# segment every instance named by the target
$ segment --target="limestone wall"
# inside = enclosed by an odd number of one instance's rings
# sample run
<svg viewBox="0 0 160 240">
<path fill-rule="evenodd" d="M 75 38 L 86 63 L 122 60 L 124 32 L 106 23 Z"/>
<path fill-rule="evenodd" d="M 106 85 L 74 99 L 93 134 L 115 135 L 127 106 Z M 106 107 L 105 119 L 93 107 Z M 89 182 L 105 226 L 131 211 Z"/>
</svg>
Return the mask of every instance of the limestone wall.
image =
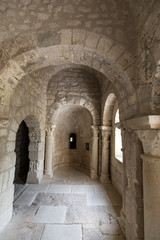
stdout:
<svg viewBox="0 0 160 240">
<path fill-rule="evenodd" d="M 106 98 L 113 93 L 119 104 L 121 121 L 151 114 L 159 115 L 160 103 L 160 93 L 159 89 L 160 83 L 159 63 L 160 57 L 160 23 L 159 19 L 160 9 L 160 0 L 146 0 L 138 1 L 126 0 L 122 1 L 110 0 L 90 0 L 82 1 L 64 0 L 60 1 L 56 0 L 38 0 L 34 1 L 28 0 L 6 0 L 1 0 L 0 6 L 0 138 L 0 231 L 11 218 L 12 212 L 14 168 L 16 157 L 14 153 L 16 134 L 20 124 L 24 119 L 29 129 L 30 143 L 29 147 L 30 169 L 28 177 L 29 182 L 39 182 L 43 175 L 45 130 L 48 125 L 57 125 L 55 145 L 59 155 L 54 167 L 62 161 L 61 141 L 65 145 L 68 140 L 68 134 L 56 122 L 56 113 L 58 109 L 67 105 L 79 105 L 89 111 L 92 117 L 93 125 L 112 125 L 112 117 L 108 116 L 104 117 Z M 112 150 L 111 171 L 112 181 L 123 197 L 124 229 L 126 236 L 128 240 L 143 239 L 143 219 L 141 165 L 140 154 L 142 149 L 136 135 L 129 129 L 124 128 L 123 138 L 124 156 L 123 168 L 116 160 Z M 88 129 L 83 128 L 82 121 L 77 131 L 78 136 L 83 132 L 78 144 L 83 147 L 85 141 L 90 141 L 89 127 L 91 122 L 86 114 L 82 115 L 87 122 Z M 76 151 L 79 161 L 85 159 L 87 169 L 89 165 L 89 152 Z M 123 171 L 123 192 L 121 186 L 121 179 Z M 148 154 L 156 155 L 152 149 Z M 155 144 L 159 147 L 159 137 Z M 76 131 L 73 125 L 70 131 Z M 110 107 L 115 105 L 109 102 Z M 65 122 L 67 130 L 69 125 Z"/>
<path fill-rule="evenodd" d="M 18 85 L 12 98 L 10 109 L 10 112 L 8 118 L 2 117 L 0 121 L 0 143 L 1 147 L 0 156 L 0 193 L 0 219 L 2 219 L 0 223 L 0 232 L 7 222 L 11 219 L 12 213 L 12 209 L 14 188 L 13 184 L 15 172 L 16 155 L 14 151 L 16 143 L 16 136 L 19 126 L 24 119 L 29 130 L 29 137 L 30 141 L 29 150 L 29 156 L 30 162 L 29 171 L 27 179 L 28 182 L 38 182 L 41 180 L 43 173 L 44 147 L 44 128 L 45 118 L 41 114 L 41 109 L 45 106 L 45 102 L 41 100 L 41 95 L 43 99 L 43 94 L 38 91 L 41 91 L 38 85 L 36 85 L 36 80 L 32 85 L 32 78 L 28 76 L 24 78 L 21 84 Z"/>
<path fill-rule="evenodd" d="M 53 153 L 53 169 L 63 166 L 72 166 L 85 168 L 90 169 L 91 146 L 91 129 L 92 121 L 93 123 L 92 117 L 88 111 L 80 106 L 76 106 L 73 105 L 60 108 L 56 117 L 56 122 L 55 120 L 56 127 L 54 132 Z M 69 146 L 69 138 L 71 133 L 75 133 L 77 138 L 77 140 L 76 149 L 70 149 Z M 89 151 L 87 150 L 86 149 L 86 143 L 89 143 Z"/>
<path fill-rule="evenodd" d="M 143 172 L 141 155 L 143 152 L 142 144 L 140 140 L 137 135 L 133 132 L 124 130 L 123 136 L 124 156 L 124 162 L 125 166 L 124 175 L 125 178 L 124 183 L 124 192 L 123 197 L 125 205 L 124 207 L 125 209 L 125 234 L 127 239 L 144 239 L 144 217 L 143 208 L 144 210 L 143 201 Z"/>
<path fill-rule="evenodd" d="M 17 2 L 14 0 L 12 2 L 8 1 L 1 1 L 0 9 L 1 13 L 1 18 L 6 20 L 1 23 L 1 37 L 0 42 L 9 48 L 11 43 L 2 41 L 7 38 L 13 38 L 20 34 L 27 36 L 24 38 L 20 36 L 12 43 L 15 46 L 18 42 L 23 43 L 23 48 L 25 48 L 28 40 L 35 45 L 37 41 L 40 42 L 43 47 L 52 42 L 56 43 L 59 39 L 58 31 L 61 29 L 70 28 L 76 28 L 90 30 L 110 37 L 116 41 L 128 45 L 131 49 L 134 36 L 134 26 L 132 10 L 127 0 L 122 3 L 116 1 L 104 0 L 90 0 L 84 1 L 62 0 L 60 1 L 56 0 L 48 1 L 44 0 L 30 1 L 31 0 L 25 1 L 20 0 Z M 32 33 L 32 37 L 28 37 L 28 32 Z"/>
<path fill-rule="evenodd" d="M 138 115 L 142 116 L 149 112 L 152 114 L 159 114 L 159 110 L 155 108 L 154 101 L 154 97 L 158 105 L 159 99 L 159 86 L 156 75 L 157 70 L 158 62 L 160 58 L 160 25 L 159 21 L 160 7 L 160 2 L 152 0 L 153 1 L 147 1 L 139 6 L 141 6 L 137 12 L 138 17 L 137 18 L 137 65 L 137 74 L 136 72 L 137 83 L 135 87 L 137 88 L 137 93 L 139 101 L 139 110 Z M 141 14 L 138 12 L 142 10 Z M 155 87 L 153 91 L 153 86 Z M 156 80 L 156 84 L 154 84 L 155 82 Z"/>
<path fill-rule="evenodd" d="M 84 69 L 80 69 L 68 68 L 70 69 L 63 70 L 58 73 L 54 76 L 53 76 L 49 82 L 47 90 L 47 116 L 46 118 L 47 124 L 54 124 L 55 112 L 61 106 L 69 104 L 70 105 L 74 105 L 74 104 L 83 106 L 87 108 L 92 114 L 94 119 L 93 120 L 95 124 L 99 122 L 100 116 L 100 98 L 101 94 L 99 84 L 96 78 L 93 74 L 88 72 Z"/>
</svg>

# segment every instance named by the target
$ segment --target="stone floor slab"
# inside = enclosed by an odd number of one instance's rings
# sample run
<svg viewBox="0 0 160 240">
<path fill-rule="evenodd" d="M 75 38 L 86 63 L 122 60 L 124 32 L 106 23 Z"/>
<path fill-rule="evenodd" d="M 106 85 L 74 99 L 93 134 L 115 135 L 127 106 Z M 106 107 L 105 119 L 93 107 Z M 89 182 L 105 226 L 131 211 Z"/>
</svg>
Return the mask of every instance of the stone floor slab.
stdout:
<svg viewBox="0 0 160 240">
<path fill-rule="evenodd" d="M 83 224 L 87 223 L 90 224 L 94 224 L 98 223 L 98 218 L 97 214 L 96 209 L 95 207 L 75 206 L 70 206 L 69 208 L 68 206 L 66 217 L 65 223 L 79 223 Z"/>
<path fill-rule="evenodd" d="M 87 205 L 90 206 L 107 206 L 108 204 L 107 196 L 106 195 L 102 193 L 92 194 L 88 193 L 90 194 L 87 193 Z"/>
<path fill-rule="evenodd" d="M 36 193 L 42 192 L 46 192 L 47 188 L 48 190 L 49 184 L 30 184 L 25 190 L 25 192 L 38 192 Z"/>
<path fill-rule="evenodd" d="M 34 200 L 37 194 L 36 192 L 23 192 L 20 196 L 14 203 L 15 206 L 30 206 Z"/>
<path fill-rule="evenodd" d="M 51 206 L 40 206 L 40 207 L 37 212 L 34 218 L 33 217 L 33 222 L 42 223 L 64 223 L 65 219 L 66 213 L 67 208 L 64 206 L 59 206 L 55 207 Z"/>
<path fill-rule="evenodd" d="M 14 228 L 17 224 L 19 226 L 24 223 L 31 222 L 34 216 L 38 209 L 38 207 L 36 206 L 30 205 L 32 206 L 14 206 L 14 210 L 13 215 L 11 222 Z"/>
<path fill-rule="evenodd" d="M 36 206 L 46 205 L 47 206 L 73 206 L 77 205 L 78 206 L 80 205 L 85 206 L 87 205 L 86 196 L 85 194 L 64 194 L 46 193 L 39 193 L 36 197 L 33 203 L 32 204 Z"/>
<path fill-rule="evenodd" d="M 91 229 L 83 229 L 83 240 L 103 240 L 104 238 L 104 237 L 100 231 L 98 230 L 100 229 L 93 229 L 95 230 Z"/>
<path fill-rule="evenodd" d="M 97 180 L 90 179 L 85 173 L 71 168 L 65 168 L 63 169 L 58 169 L 51 180 L 45 177 L 43 183 L 29 185 L 28 189 L 25 189 L 15 202 L 13 217 L 11 221 L 0 236 L 0 240 L 57 240 L 55 239 L 62 240 L 86 240 L 123 240 L 124 238 L 116 219 L 120 215 L 121 203 L 121 199 L 111 184 L 102 184 Z"/>
<path fill-rule="evenodd" d="M 75 224 L 71 225 L 46 225 L 42 238 L 42 240 L 82 240 L 82 229 L 80 224 L 74 225 Z"/>
<path fill-rule="evenodd" d="M 72 193 L 81 193 L 79 194 L 84 193 L 82 194 L 89 193 L 94 193 L 94 190 L 92 185 L 76 185 L 72 186 L 72 190 L 71 188 Z"/>
<path fill-rule="evenodd" d="M 71 193 L 71 185 L 64 185 L 66 184 L 61 185 L 51 184 L 48 189 L 47 192 L 48 193 Z"/>
<path fill-rule="evenodd" d="M 43 224 L 29 223 L 24 223 L 16 228 L 8 229 L 7 229 L 2 233 L 4 234 L 0 234 L 0 239 L 3 240 L 40 240 L 42 236 L 44 230 L 44 226 Z"/>
</svg>

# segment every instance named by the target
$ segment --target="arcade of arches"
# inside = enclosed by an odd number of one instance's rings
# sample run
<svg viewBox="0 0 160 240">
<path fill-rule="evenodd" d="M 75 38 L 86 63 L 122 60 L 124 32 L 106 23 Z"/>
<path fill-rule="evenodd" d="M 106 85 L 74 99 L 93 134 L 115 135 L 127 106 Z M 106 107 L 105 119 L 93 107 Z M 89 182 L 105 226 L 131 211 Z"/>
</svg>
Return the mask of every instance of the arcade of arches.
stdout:
<svg viewBox="0 0 160 240">
<path fill-rule="evenodd" d="M 28 184 L 35 184 L 39 186 L 46 181 L 51 181 L 60 169 L 78 170 L 84 172 L 94 181 L 99 181 L 105 186 L 114 187 L 122 199 L 121 210 L 116 219 L 124 236 L 128 240 L 160 240 L 160 109 L 160 0 L 143 0 L 139 1 L 129 0 L 89 0 L 83 1 L 59 0 L 0 0 L 0 6 L 0 159 L 0 232 L 5 231 L 14 213 L 14 199 L 21 195 Z M 103 231 L 101 238 L 94 236 L 82 239 L 115 240 L 121 239 Z M 117 122 L 117 112 L 119 112 L 119 119 Z"/>
</svg>

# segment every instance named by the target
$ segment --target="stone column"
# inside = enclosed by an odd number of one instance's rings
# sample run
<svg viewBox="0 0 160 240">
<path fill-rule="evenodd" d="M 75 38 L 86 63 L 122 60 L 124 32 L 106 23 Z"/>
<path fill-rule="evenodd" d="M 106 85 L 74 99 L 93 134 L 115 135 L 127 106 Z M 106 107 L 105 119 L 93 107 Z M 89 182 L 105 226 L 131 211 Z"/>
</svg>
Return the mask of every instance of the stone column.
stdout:
<svg viewBox="0 0 160 240">
<path fill-rule="evenodd" d="M 54 131 L 53 127 L 48 127 L 46 130 L 46 138 L 45 153 L 45 175 L 46 175 L 52 178 L 53 174 L 52 165 L 52 152 L 53 136 L 53 129 Z"/>
<path fill-rule="evenodd" d="M 90 177 L 93 179 L 97 179 L 98 177 L 98 141 L 99 127 L 97 126 L 92 126 L 92 154 L 90 166 Z"/>
<path fill-rule="evenodd" d="M 102 135 L 102 162 L 101 171 L 101 175 L 100 179 L 101 183 L 110 183 L 109 174 L 109 137 L 111 134 L 111 127 L 109 126 L 104 126 L 100 127 Z"/>
<path fill-rule="evenodd" d="M 144 224 L 145 240 L 159 240 L 160 236 L 160 130 L 138 130 L 137 132 L 142 142 L 144 150 L 144 154 L 140 155 L 143 161 L 143 184 L 144 206 Z"/>
<path fill-rule="evenodd" d="M 143 182 L 144 202 L 144 225 L 145 239 L 148 240 L 158 240 L 160 236 L 160 157 L 143 154 L 141 155 L 143 162 Z"/>
</svg>

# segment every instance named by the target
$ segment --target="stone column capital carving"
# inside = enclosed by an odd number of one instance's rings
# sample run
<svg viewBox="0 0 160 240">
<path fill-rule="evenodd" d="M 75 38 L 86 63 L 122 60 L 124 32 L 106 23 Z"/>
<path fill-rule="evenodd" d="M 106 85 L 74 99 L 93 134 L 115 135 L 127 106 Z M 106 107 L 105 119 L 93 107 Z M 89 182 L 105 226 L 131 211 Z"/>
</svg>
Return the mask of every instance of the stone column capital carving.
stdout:
<svg viewBox="0 0 160 240">
<path fill-rule="evenodd" d="M 90 127 L 92 128 L 92 137 L 97 137 L 98 139 L 99 130 L 99 126 L 92 125 L 94 126 Z"/>
<path fill-rule="evenodd" d="M 111 135 L 112 127 L 110 126 L 101 126 L 100 128 L 103 139 L 104 141 L 104 139 L 108 140 L 109 136 Z"/>
<path fill-rule="evenodd" d="M 52 136 L 53 132 L 55 131 L 56 125 L 52 125 L 54 126 L 50 126 L 46 128 L 46 136 Z"/>
<path fill-rule="evenodd" d="M 143 147 L 144 151 L 145 154 L 150 155 L 156 156 L 160 156 L 160 146 L 159 148 L 160 140 L 160 130 L 157 130 L 153 129 L 151 130 L 138 130 L 134 131 L 138 134 L 138 136 L 142 142 Z"/>
</svg>

